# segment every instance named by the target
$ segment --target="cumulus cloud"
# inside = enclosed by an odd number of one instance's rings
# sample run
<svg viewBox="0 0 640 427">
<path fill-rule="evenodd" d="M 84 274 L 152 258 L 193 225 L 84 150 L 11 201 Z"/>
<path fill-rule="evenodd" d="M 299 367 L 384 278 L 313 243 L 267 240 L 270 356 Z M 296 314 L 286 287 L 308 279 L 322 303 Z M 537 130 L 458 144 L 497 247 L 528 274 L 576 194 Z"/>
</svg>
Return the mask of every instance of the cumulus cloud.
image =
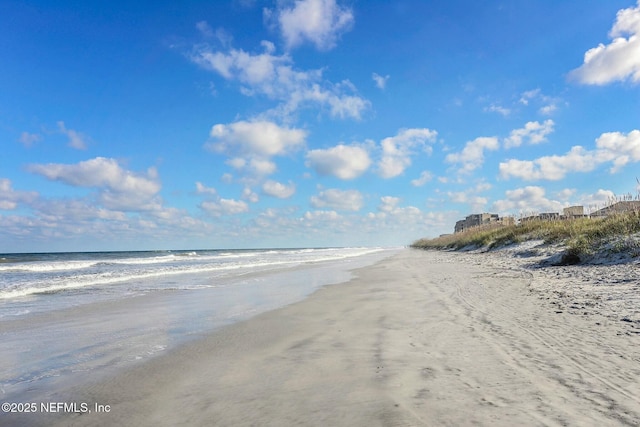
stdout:
<svg viewBox="0 0 640 427">
<path fill-rule="evenodd" d="M 561 212 L 565 205 L 557 200 L 552 200 L 547 198 L 545 189 L 538 186 L 527 186 L 527 187 L 510 190 L 505 191 L 505 199 L 499 200 L 493 203 L 493 211 L 526 214 L 546 212 Z"/>
<path fill-rule="evenodd" d="M 269 157 L 283 154 L 303 146 L 308 133 L 301 129 L 295 129 L 279 126 L 273 122 L 265 121 L 239 121 L 228 125 L 218 124 L 212 127 L 210 136 L 218 141 L 206 145 L 207 147 L 219 152 L 236 152 L 250 156 Z"/>
<path fill-rule="evenodd" d="M 600 209 L 611 204 L 611 201 L 616 199 L 616 196 L 614 192 L 610 190 L 598 189 L 595 193 L 582 196 L 579 202 L 589 210 L 595 210 Z"/>
<path fill-rule="evenodd" d="M 57 121 L 59 132 L 65 135 L 69 138 L 68 146 L 76 149 L 83 150 L 87 149 L 87 137 L 81 133 L 72 129 L 68 129 L 63 121 Z"/>
<path fill-rule="evenodd" d="M 197 194 L 206 195 L 217 195 L 217 192 L 215 188 L 208 187 L 203 184 L 200 182 L 196 182 L 196 190 Z"/>
<path fill-rule="evenodd" d="M 596 47 L 590 49 L 585 53 L 583 65 L 571 72 L 569 76 L 582 84 L 603 85 L 616 81 L 630 80 L 634 83 L 640 82 L 640 0 L 636 6 L 618 11 L 615 22 L 609 34 L 612 39 L 611 43 L 606 45 L 601 43 Z"/>
<path fill-rule="evenodd" d="M 237 200 L 220 198 L 219 200 L 213 201 L 205 201 L 200 204 L 200 207 L 209 214 L 215 217 L 219 217 L 225 215 L 233 215 L 247 212 L 249 211 L 249 207 L 247 203 L 243 201 Z"/>
<path fill-rule="evenodd" d="M 478 195 L 473 195 L 463 191 L 464 192 L 448 192 L 447 195 L 452 202 L 456 203 L 467 204 L 470 206 L 470 210 L 474 212 L 478 212 L 483 211 L 488 201 L 487 197 L 476 196 Z"/>
<path fill-rule="evenodd" d="M 563 103 L 562 99 L 555 97 L 548 96 L 542 93 L 540 89 L 538 88 L 532 90 L 526 91 L 522 93 L 519 102 L 521 104 L 527 106 L 533 103 L 539 106 L 538 112 L 543 115 L 550 115 L 554 113 L 558 108 L 558 104 Z"/>
<path fill-rule="evenodd" d="M 46 221 L 56 224 L 74 222 L 92 221 L 96 219 L 110 221 L 126 221 L 127 217 L 125 213 L 120 211 L 114 211 L 90 204 L 83 200 L 65 199 L 67 200 L 57 200 L 44 200 L 37 203 L 35 207 L 39 212 L 39 216 Z"/>
<path fill-rule="evenodd" d="M 3 177 L 0 181 L 0 210 L 13 210 L 17 208 L 19 203 L 30 203 L 38 198 L 38 193 L 32 192 L 17 191 L 12 188 L 12 184 L 10 180 Z"/>
<path fill-rule="evenodd" d="M 312 168 L 320 175 L 331 175 L 344 180 L 348 180 L 353 179 L 361 175 L 368 169 L 371 164 L 371 160 L 368 152 L 365 148 L 358 146 L 349 146 L 341 144 L 328 149 L 316 149 L 308 152 L 306 166 Z"/>
<path fill-rule="evenodd" d="M 534 99 L 539 96 L 540 96 L 541 90 L 538 88 L 523 92 L 521 95 L 519 102 L 524 105 L 529 105 L 530 100 Z"/>
<path fill-rule="evenodd" d="M 527 122 L 523 128 L 513 130 L 508 138 L 505 138 L 504 143 L 504 147 L 507 148 L 518 147 L 524 143 L 527 143 L 533 145 L 539 144 L 546 141 L 546 136 L 554 131 L 554 121 L 549 119 L 542 123 L 535 121 Z"/>
<path fill-rule="evenodd" d="M 481 182 L 476 185 L 463 191 L 455 192 L 447 192 L 448 199 L 455 203 L 468 204 L 473 212 L 477 212 L 484 211 L 485 207 L 488 202 L 488 199 L 479 195 L 479 194 L 492 188 L 491 184 L 485 182 Z"/>
<path fill-rule="evenodd" d="M 588 172 L 593 170 L 597 167 L 599 162 L 596 157 L 595 153 L 587 150 L 580 146 L 573 146 L 569 152 L 561 156 L 557 155 L 545 156 L 532 161 L 524 160 L 510 159 L 499 164 L 499 170 L 502 177 L 507 179 L 511 177 L 520 178 L 524 180 L 561 180 L 568 172 Z"/>
<path fill-rule="evenodd" d="M 259 196 L 248 187 L 243 188 L 242 198 L 246 200 L 247 200 L 252 203 L 257 203 L 259 200 Z"/>
<path fill-rule="evenodd" d="M 376 86 L 380 89 L 385 89 L 386 85 L 387 82 L 390 77 L 389 75 L 383 76 L 378 75 L 377 73 L 373 73 L 372 75 L 372 79 L 374 80 Z"/>
<path fill-rule="evenodd" d="M 491 104 L 489 107 L 485 107 L 484 110 L 486 112 L 495 112 L 500 114 L 505 117 L 510 115 L 511 114 L 511 110 L 507 108 L 495 104 Z"/>
<path fill-rule="evenodd" d="M 196 27 L 201 34 L 205 37 L 213 37 L 215 34 L 213 30 L 209 24 L 205 21 L 200 21 L 196 23 Z"/>
<path fill-rule="evenodd" d="M 499 148 L 499 143 L 497 138 L 493 137 L 479 137 L 471 141 L 467 142 L 465 146 L 461 152 L 448 154 L 445 159 L 446 163 L 457 164 L 461 164 L 460 172 L 469 173 L 481 166 L 484 162 L 484 152 L 487 150 L 494 151 Z"/>
<path fill-rule="evenodd" d="M 540 114 L 546 115 L 550 115 L 552 114 L 558 109 L 557 104 L 553 103 L 546 105 L 541 107 L 539 110 Z"/>
<path fill-rule="evenodd" d="M 276 11 L 264 10 L 267 18 L 275 17 L 287 48 L 293 48 L 301 45 L 306 42 L 310 42 L 321 50 L 328 50 L 335 47 L 338 38 L 352 27 L 354 20 L 352 11 L 348 8 L 339 6 L 335 0 L 297 0 L 289 7 L 283 7 Z"/>
<path fill-rule="evenodd" d="M 598 159 L 604 162 L 610 161 L 613 165 L 610 170 L 611 173 L 616 173 L 623 167 L 630 162 L 636 162 L 640 161 L 640 130 L 633 130 L 626 135 L 620 132 L 610 132 L 602 134 L 596 141 Z"/>
<path fill-rule="evenodd" d="M 245 169 L 253 172 L 258 175 L 268 175 L 276 171 L 276 165 L 269 159 L 274 156 L 283 155 L 304 146 L 307 132 L 301 129 L 283 127 L 268 121 L 240 121 L 229 124 L 217 124 L 212 127 L 210 135 L 214 141 L 206 144 L 205 148 L 215 152 L 225 153 L 232 156 L 237 155 L 226 162 L 231 166 L 240 170 Z"/>
<path fill-rule="evenodd" d="M 217 73 L 227 80 L 236 81 L 242 84 L 241 93 L 247 96 L 264 95 L 271 99 L 282 102 L 267 114 L 287 119 L 305 106 L 315 106 L 328 109 L 331 117 L 360 119 L 362 115 L 370 106 L 370 102 L 356 94 L 355 86 L 346 80 L 336 84 L 324 80 L 323 73 L 320 69 L 304 71 L 294 69 L 291 57 L 287 55 L 276 55 L 274 43 L 262 41 L 263 52 L 256 54 L 248 53 L 241 49 L 230 49 L 225 52 L 215 50 L 208 46 L 198 46 L 188 55 L 190 60 L 199 66 Z"/>
<path fill-rule="evenodd" d="M 418 179 L 411 180 L 411 185 L 415 187 L 419 187 L 424 186 L 424 185 L 432 180 L 433 176 L 429 171 L 423 171 Z"/>
<path fill-rule="evenodd" d="M 380 205 L 378 206 L 378 210 L 382 212 L 392 212 L 397 206 L 400 201 L 401 200 L 397 197 L 389 196 L 384 196 L 380 198 Z"/>
<path fill-rule="evenodd" d="M 291 72 L 291 58 L 286 55 L 277 56 L 273 54 L 276 47 L 270 42 L 263 40 L 262 45 L 264 52 L 257 54 L 251 54 L 239 49 L 231 49 L 227 52 L 215 51 L 206 46 L 200 46 L 190 55 L 190 59 L 195 63 L 206 69 L 216 72 L 226 79 L 231 80 L 237 80 L 249 87 L 268 95 L 276 95 L 278 87 L 274 86 L 278 72 L 283 73 L 282 69 Z M 291 74 L 290 79 L 299 76 Z"/>
<path fill-rule="evenodd" d="M 342 217 L 335 211 L 331 210 L 330 211 L 324 210 L 318 210 L 316 211 L 308 211 L 305 213 L 303 218 L 308 221 L 321 222 L 332 222 L 337 220 Z"/>
<path fill-rule="evenodd" d="M 401 207 L 399 206 L 400 198 L 391 196 L 384 196 L 380 198 L 380 203 L 377 208 L 378 212 L 376 213 L 369 213 L 368 217 L 372 219 L 390 221 L 395 221 L 399 224 L 407 225 L 415 223 L 425 219 L 423 213 L 417 208 L 413 206 Z"/>
<path fill-rule="evenodd" d="M 561 180 L 569 173 L 576 172 L 589 172 L 606 163 L 611 163 L 610 173 L 616 173 L 628 163 L 640 161 L 640 130 L 634 130 L 626 134 L 615 132 L 603 133 L 596 141 L 596 149 L 588 150 L 581 146 L 575 146 L 563 155 L 544 156 L 534 160 L 524 160 L 510 159 L 505 162 L 501 162 L 499 166 L 500 174 L 504 179 L 513 177 L 525 180 Z"/>
<path fill-rule="evenodd" d="M 146 210 L 157 209 L 161 206 L 157 195 L 161 188 L 158 178 L 157 169 L 149 168 L 145 174 L 136 173 L 123 169 L 115 159 L 98 157 L 75 164 L 33 164 L 27 167 L 29 171 L 43 176 L 50 180 L 62 182 L 77 187 L 99 188 L 99 201 L 107 208 L 119 210 Z"/>
<path fill-rule="evenodd" d="M 391 178 L 402 174 L 411 164 L 411 157 L 415 154 L 415 150 L 421 148 L 430 154 L 432 146 L 426 145 L 435 141 L 438 132 L 425 128 L 402 129 L 396 136 L 386 138 L 381 141 L 382 156 L 378 164 L 378 174 L 384 178 Z"/>
<path fill-rule="evenodd" d="M 287 199 L 294 195 L 296 191 L 296 186 L 291 182 L 287 185 L 281 183 L 273 180 L 269 180 L 264 183 L 262 187 L 262 191 L 266 194 L 270 196 L 282 199 Z"/>
<path fill-rule="evenodd" d="M 358 190 L 352 190 L 329 189 L 322 191 L 316 196 L 311 196 L 311 205 L 317 209 L 327 208 L 342 211 L 358 211 L 362 208 L 364 203 L 363 196 Z"/>
<path fill-rule="evenodd" d="M 27 148 L 42 140 L 42 136 L 38 134 L 32 134 L 28 132 L 22 132 L 18 141 L 22 144 Z"/>
</svg>

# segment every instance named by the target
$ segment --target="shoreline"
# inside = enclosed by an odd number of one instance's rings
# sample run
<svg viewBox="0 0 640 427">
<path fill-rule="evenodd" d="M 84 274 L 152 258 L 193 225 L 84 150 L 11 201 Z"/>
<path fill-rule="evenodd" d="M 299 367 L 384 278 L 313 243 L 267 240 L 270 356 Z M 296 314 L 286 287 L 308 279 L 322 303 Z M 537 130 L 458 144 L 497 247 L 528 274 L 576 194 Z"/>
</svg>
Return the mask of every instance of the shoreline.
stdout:
<svg viewBox="0 0 640 427">
<path fill-rule="evenodd" d="M 182 290 L 180 286 L 138 294 L 121 296 L 59 308 L 61 298 L 76 298 L 61 294 L 48 296 L 51 305 L 48 310 L 39 310 L 29 314 L 3 318 L 0 322 L 0 358 L 4 367 L 0 373 L 0 397 L 9 402 L 42 401 L 51 393 L 82 382 L 110 375 L 135 364 L 143 363 L 190 341 L 198 339 L 225 325 L 248 319 L 259 313 L 275 309 L 303 299 L 320 287 L 348 281 L 352 276 L 350 270 L 371 264 L 396 252 L 385 250 L 348 259 L 321 261 L 280 266 L 237 274 L 223 279 L 201 275 L 197 279 L 202 287 Z M 182 277 L 193 282 L 195 276 L 191 274 Z M 28 300 L 21 304 L 30 309 Z"/>
<path fill-rule="evenodd" d="M 55 401 L 108 405 L 110 410 L 105 413 L 26 415 L 15 417 L 24 425 L 72 425 L 79 426 L 122 425 L 464 425 L 632 425 L 640 421 L 640 353 L 636 335 L 618 334 L 619 322 L 606 322 L 606 313 L 579 316 L 555 309 L 548 297 L 553 291 L 540 286 L 540 278 L 503 256 L 408 250 L 351 273 L 355 276 L 350 282 L 320 288 L 306 299 L 223 328 L 103 380 L 80 386 L 52 396 Z M 548 286 L 560 286 L 568 281 L 562 277 Z"/>
</svg>

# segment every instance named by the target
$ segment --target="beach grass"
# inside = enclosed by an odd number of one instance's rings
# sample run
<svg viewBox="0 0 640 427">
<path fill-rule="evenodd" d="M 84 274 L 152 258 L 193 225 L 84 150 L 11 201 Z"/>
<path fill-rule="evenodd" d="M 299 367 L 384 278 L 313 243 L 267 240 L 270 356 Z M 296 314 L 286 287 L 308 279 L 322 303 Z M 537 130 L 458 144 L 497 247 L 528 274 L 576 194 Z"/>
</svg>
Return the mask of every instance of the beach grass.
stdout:
<svg viewBox="0 0 640 427">
<path fill-rule="evenodd" d="M 568 252 L 578 255 L 588 254 L 605 244 L 612 244 L 611 249 L 615 251 L 639 250 L 636 240 L 629 237 L 640 232 L 640 212 L 629 211 L 596 218 L 590 217 L 556 220 L 533 220 L 514 225 L 499 225 L 495 224 L 476 227 L 457 233 L 430 239 L 426 238 L 415 241 L 410 247 L 424 249 L 442 249 L 457 250 L 465 248 L 484 248 L 491 249 L 530 240 L 542 240 L 548 244 L 556 243 L 566 245 Z"/>
</svg>

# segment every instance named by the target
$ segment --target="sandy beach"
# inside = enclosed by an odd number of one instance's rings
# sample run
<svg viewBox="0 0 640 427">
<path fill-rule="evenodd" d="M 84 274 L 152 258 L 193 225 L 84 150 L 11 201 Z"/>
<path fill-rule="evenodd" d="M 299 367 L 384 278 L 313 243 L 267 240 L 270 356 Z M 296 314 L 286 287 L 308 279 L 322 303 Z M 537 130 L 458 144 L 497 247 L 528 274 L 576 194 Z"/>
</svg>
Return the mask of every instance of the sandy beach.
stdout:
<svg viewBox="0 0 640 427">
<path fill-rule="evenodd" d="M 110 377 L 77 385 L 50 397 L 52 402 L 85 403 L 89 410 L 81 414 L 25 414 L 7 419 L 25 425 L 101 426 L 122 425 L 151 426 L 285 426 L 294 425 L 327 426 L 561 426 L 640 425 L 640 332 L 639 282 L 635 264 L 586 267 L 582 266 L 531 268 L 535 254 L 523 258 L 508 252 L 481 254 L 405 250 L 370 267 L 356 270 L 354 279 L 346 283 L 324 287 L 305 300 L 223 328 L 203 338 Z"/>
</svg>

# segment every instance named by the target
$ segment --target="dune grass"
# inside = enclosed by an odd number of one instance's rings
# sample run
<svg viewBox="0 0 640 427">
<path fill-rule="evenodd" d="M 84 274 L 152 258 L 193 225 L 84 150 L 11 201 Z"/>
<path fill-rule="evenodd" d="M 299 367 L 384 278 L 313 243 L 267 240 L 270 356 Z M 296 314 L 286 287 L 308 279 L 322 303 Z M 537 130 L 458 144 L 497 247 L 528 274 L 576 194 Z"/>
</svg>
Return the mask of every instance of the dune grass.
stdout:
<svg viewBox="0 0 640 427">
<path fill-rule="evenodd" d="M 617 240 L 619 242 L 630 235 L 640 232 L 640 212 L 634 211 L 614 214 L 603 218 L 582 218 L 546 221 L 541 219 L 508 226 L 492 225 L 477 227 L 456 234 L 446 235 L 432 239 L 421 239 L 414 242 L 411 246 L 415 248 L 430 249 L 445 249 L 480 248 L 484 247 L 490 249 L 514 243 L 530 240 L 542 240 L 546 243 L 559 243 L 567 246 L 567 251 L 577 255 L 588 254 L 605 243 Z M 617 250 L 623 251 L 627 248 L 624 243 L 618 243 Z"/>
</svg>

